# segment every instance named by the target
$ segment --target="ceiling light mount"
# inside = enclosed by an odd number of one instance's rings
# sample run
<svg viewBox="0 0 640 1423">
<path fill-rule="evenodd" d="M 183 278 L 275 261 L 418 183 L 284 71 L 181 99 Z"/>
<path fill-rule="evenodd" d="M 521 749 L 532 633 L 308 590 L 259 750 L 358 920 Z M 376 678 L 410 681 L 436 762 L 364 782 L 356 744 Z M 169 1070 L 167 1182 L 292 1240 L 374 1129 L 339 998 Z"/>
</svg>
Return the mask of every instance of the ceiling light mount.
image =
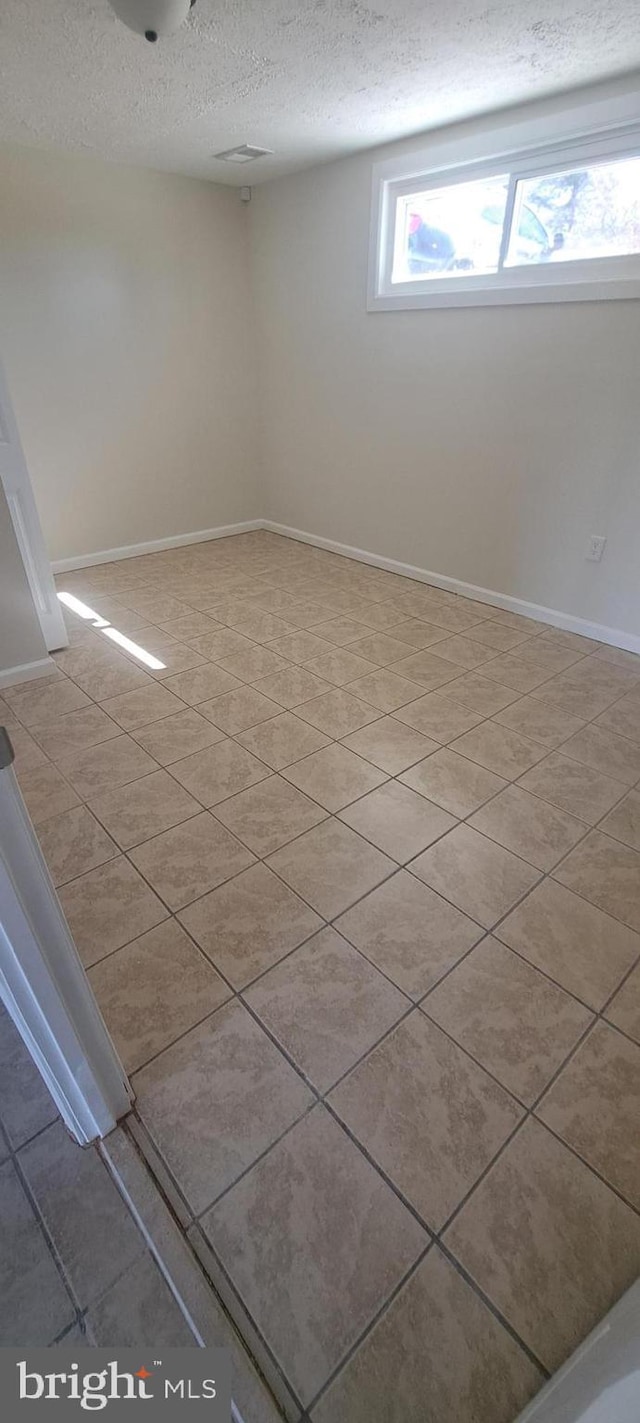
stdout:
<svg viewBox="0 0 640 1423">
<path fill-rule="evenodd" d="M 160 37 L 174 33 L 184 23 L 193 7 L 195 0 L 110 0 L 113 9 L 120 20 L 130 29 L 146 38 L 151 43 L 155 43 Z"/>
</svg>

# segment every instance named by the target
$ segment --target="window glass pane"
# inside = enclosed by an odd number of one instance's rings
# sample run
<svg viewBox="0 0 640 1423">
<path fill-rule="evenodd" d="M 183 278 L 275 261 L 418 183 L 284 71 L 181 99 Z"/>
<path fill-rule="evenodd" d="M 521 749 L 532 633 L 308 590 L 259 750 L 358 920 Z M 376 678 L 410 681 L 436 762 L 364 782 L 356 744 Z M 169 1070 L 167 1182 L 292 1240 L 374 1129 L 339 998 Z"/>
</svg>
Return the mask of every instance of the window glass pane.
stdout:
<svg viewBox="0 0 640 1423">
<path fill-rule="evenodd" d="M 397 203 L 392 282 L 402 282 L 460 275 L 495 273 L 498 267 L 508 187 L 508 176 L 500 176 L 419 192 L 400 198 Z"/>
<path fill-rule="evenodd" d="M 518 182 L 510 241 L 505 265 L 510 267 L 531 263 L 566 261 L 640 253 L 640 157 L 577 168 L 571 171 L 530 178 Z"/>
</svg>

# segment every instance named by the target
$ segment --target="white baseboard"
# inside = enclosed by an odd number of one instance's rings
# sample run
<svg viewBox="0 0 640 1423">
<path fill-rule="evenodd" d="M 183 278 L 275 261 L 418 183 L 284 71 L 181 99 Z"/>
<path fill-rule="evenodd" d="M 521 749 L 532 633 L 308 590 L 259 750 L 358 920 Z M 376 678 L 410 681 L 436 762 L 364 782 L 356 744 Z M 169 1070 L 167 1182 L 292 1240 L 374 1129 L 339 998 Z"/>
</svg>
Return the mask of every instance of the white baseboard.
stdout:
<svg viewBox="0 0 640 1423">
<path fill-rule="evenodd" d="M 200 542 L 205 542 L 263 528 L 265 523 L 260 519 L 246 521 L 194 532 L 181 534 L 128 546 L 98 551 L 87 554 L 81 554 L 52 562 L 52 570 L 55 574 L 112 562 Z"/>
<path fill-rule="evenodd" d="M 516 597 L 468 583 L 453 577 L 441 574 L 266 519 L 254 519 L 215 528 L 177 535 L 153 541 L 71 557 L 52 563 L 53 573 L 60 573 L 140 556 L 149 553 L 227 537 L 237 534 L 263 529 L 399 575 L 462 595 L 467 598 L 546 623 L 561 630 L 573 632 L 621 649 L 640 654 L 640 636 Z M 31 676 L 44 675 L 34 671 Z"/>
<path fill-rule="evenodd" d="M 456 578 L 427 570 L 268 520 L 261 520 L 259 526 L 274 533 L 321 548 L 345 557 L 461 595 L 467 598 L 546 623 L 561 630 L 575 633 L 640 655 L 640 636 L 581 618 L 577 616 L 465 582 Z"/>
<path fill-rule="evenodd" d="M 0 689 L 6 687 L 39 678 L 57 672 L 56 664 L 52 658 L 48 656 L 42 659 L 0 671 Z"/>
</svg>

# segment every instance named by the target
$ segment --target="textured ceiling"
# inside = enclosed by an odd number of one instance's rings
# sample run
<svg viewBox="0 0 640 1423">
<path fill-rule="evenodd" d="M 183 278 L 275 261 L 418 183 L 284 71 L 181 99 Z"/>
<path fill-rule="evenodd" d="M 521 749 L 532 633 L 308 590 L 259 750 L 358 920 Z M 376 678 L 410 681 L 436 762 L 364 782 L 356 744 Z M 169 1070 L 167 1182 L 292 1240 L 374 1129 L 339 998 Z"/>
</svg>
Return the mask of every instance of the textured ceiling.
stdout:
<svg viewBox="0 0 640 1423">
<path fill-rule="evenodd" d="M 389 0 L 198 0 L 184 29 L 152 46 L 120 25 L 106 0 L 0 0 L 0 140 L 69 150 L 234 183 L 254 183 L 297 168 L 518 101 L 622 73 L 640 65 L 639 0 Z M 274 150 L 274 156 L 243 167 L 219 163 L 212 154 L 246 142 Z"/>
</svg>

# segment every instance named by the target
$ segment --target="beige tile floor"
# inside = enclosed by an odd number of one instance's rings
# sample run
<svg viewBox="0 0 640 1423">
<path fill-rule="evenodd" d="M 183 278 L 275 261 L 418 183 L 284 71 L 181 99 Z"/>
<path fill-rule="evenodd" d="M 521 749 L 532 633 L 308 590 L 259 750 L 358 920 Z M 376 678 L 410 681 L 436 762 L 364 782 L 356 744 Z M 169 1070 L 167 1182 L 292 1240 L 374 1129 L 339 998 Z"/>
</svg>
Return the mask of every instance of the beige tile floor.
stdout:
<svg viewBox="0 0 640 1423">
<path fill-rule="evenodd" d="M 508 1423 L 637 1275 L 640 1263 L 638 1110 L 640 1043 L 640 659 L 522 617 L 262 531 L 62 575 L 57 582 L 165 664 L 153 673 L 80 618 L 69 615 L 71 643 L 50 680 L 7 689 L 0 714 L 15 742 L 20 782 L 92 984 L 136 1088 L 138 1121 L 181 1221 L 291 1419 L 342 1423 Z"/>
<path fill-rule="evenodd" d="M 4 1009 L 0 1007 L 0 1346 L 105 1345 L 193 1345 L 194 1338 L 97 1150 L 83 1150 L 71 1140 L 38 1073 Z"/>
</svg>

